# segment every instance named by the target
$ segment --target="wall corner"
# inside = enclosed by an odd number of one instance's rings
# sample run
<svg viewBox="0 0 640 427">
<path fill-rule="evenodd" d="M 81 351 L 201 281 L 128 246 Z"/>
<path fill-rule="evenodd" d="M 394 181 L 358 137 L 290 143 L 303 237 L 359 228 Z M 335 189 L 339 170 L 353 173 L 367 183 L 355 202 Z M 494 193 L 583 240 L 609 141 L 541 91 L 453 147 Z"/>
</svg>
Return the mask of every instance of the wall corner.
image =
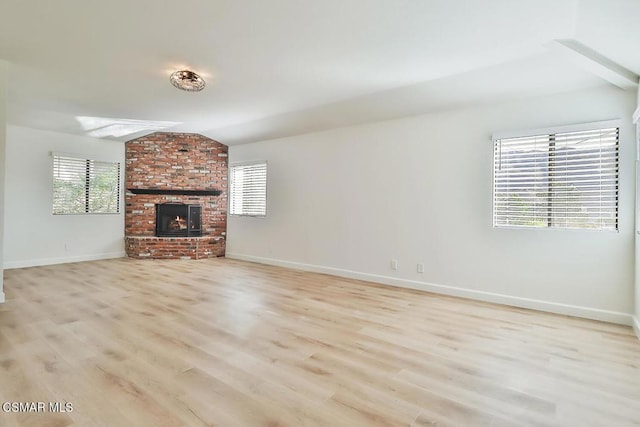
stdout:
<svg viewBox="0 0 640 427">
<path fill-rule="evenodd" d="M 0 60 L 0 303 L 4 302 L 3 284 L 4 236 L 5 210 L 5 205 L 4 201 L 5 195 L 5 174 L 6 152 L 6 109 L 6 83 L 9 65 L 6 61 Z"/>
</svg>

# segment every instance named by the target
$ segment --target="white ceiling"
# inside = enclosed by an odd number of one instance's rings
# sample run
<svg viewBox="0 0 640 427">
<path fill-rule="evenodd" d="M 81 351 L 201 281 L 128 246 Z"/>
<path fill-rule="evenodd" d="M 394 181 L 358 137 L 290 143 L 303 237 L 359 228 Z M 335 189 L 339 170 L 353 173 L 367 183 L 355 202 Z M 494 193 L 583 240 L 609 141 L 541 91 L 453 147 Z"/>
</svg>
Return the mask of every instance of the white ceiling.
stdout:
<svg viewBox="0 0 640 427">
<path fill-rule="evenodd" d="M 42 129 L 127 140 L 164 124 L 170 130 L 201 133 L 227 144 L 240 143 L 502 99 L 573 90 L 609 83 L 549 48 L 555 39 L 573 39 L 635 73 L 640 75 L 640 0 L 271 0 L 183 0 L 174 3 L 163 0 L 57 1 L 23 0 L 0 1 L 0 58 L 11 63 L 8 95 L 10 123 Z M 172 71 L 187 67 L 201 74 L 208 82 L 204 91 L 192 94 L 174 89 L 167 79 Z M 118 129 L 142 130 L 136 134 L 115 138 L 109 132 Z"/>
</svg>

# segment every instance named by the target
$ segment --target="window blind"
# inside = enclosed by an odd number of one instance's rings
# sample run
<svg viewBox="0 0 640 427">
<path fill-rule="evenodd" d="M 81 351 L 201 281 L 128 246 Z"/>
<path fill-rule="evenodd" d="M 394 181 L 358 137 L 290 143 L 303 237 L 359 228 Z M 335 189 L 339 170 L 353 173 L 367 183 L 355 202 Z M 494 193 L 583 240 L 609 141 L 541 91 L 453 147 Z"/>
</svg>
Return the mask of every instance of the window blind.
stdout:
<svg viewBox="0 0 640 427">
<path fill-rule="evenodd" d="M 266 216 L 266 197 L 267 175 L 267 162 L 258 162 L 249 164 L 233 165 L 230 168 L 230 214 L 235 215 L 258 216 Z"/>
<path fill-rule="evenodd" d="M 87 159 L 53 155 L 53 214 L 82 214 L 105 213 L 120 213 L 120 163 L 104 162 Z"/>
<path fill-rule="evenodd" d="M 493 226 L 543 227 L 583 229 L 618 230 L 619 154 L 619 129 L 615 127 L 583 130 L 498 139 L 494 143 Z"/>
</svg>

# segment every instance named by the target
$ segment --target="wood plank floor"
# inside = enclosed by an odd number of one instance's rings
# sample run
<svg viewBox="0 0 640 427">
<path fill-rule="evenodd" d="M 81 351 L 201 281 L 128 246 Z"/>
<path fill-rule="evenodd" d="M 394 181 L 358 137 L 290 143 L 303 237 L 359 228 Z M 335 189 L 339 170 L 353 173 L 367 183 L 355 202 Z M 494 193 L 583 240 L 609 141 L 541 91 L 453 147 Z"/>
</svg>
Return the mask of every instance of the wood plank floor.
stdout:
<svg viewBox="0 0 640 427">
<path fill-rule="evenodd" d="M 7 303 L 0 306 L 0 402 L 71 402 L 73 412 L 16 413 L 0 411 L 0 426 L 475 426 L 640 426 L 640 343 L 628 327 L 483 303 L 333 277 L 223 259 L 184 261 L 120 259 L 4 271 Z"/>
</svg>

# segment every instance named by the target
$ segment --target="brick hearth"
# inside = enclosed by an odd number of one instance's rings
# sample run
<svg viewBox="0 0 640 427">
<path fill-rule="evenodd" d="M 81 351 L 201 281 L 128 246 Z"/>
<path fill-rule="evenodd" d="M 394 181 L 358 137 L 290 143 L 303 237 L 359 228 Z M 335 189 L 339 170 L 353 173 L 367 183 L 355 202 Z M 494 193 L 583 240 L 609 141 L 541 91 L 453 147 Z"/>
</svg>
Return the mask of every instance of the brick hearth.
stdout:
<svg viewBox="0 0 640 427">
<path fill-rule="evenodd" d="M 204 258 L 214 256 L 225 256 L 227 198 L 227 159 L 228 147 L 218 142 L 197 134 L 159 132 L 126 142 L 126 144 L 125 245 L 128 256 L 136 258 Z M 155 204 L 168 203 L 198 204 L 202 205 L 202 237 L 155 237 Z M 222 193 L 217 196 L 204 196 L 165 194 L 133 194 L 130 189 L 145 190 L 151 189 L 164 190 L 218 190 Z"/>
</svg>

